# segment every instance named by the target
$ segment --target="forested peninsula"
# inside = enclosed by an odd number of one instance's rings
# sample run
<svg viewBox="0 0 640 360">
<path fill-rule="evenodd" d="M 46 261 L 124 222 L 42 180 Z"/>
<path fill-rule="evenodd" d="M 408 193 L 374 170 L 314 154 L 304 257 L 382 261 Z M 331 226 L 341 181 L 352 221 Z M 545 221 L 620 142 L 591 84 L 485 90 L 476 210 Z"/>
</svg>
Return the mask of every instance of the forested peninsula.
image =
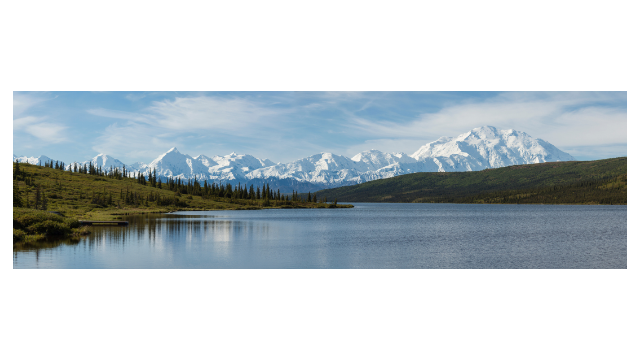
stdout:
<svg viewBox="0 0 640 360">
<path fill-rule="evenodd" d="M 512 166 L 479 171 L 461 172 L 415 173 L 338 188 L 319 191 L 317 196 L 332 198 L 336 197 L 346 202 L 432 203 L 506 204 L 582 204 L 627 205 L 627 156 L 605 160 L 553 162 Z"/>
<path fill-rule="evenodd" d="M 154 175 L 131 177 L 124 169 L 102 169 L 92 165 L 64 170 L 64 164 L 46 163 L 41 166 L 15 162 L 13 166 L 13 241 L 38 241 L 56 237 L 73 237 L 88 233 L 88 229 L 81 229 L 78 220 L 114 220 L 124 215 L 201 210 L 248 210 L 290 208 L 349 208 L 353 205 L 337 204 L 336 197 L 330 202 L 311 193 L 281 194 L 278 189 L 271 189 L 268 184 L 258 188 L 227 184 L 203 183 L 193 180 L 169 179 L 164 183 Z"/>
</svg>

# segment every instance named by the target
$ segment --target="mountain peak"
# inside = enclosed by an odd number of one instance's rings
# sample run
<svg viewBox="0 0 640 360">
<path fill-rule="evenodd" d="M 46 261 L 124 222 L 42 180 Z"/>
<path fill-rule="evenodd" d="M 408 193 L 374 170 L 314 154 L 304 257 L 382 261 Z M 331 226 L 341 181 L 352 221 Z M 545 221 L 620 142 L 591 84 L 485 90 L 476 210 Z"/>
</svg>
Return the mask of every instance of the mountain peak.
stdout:
<svg viewBox="0 0 640 360">
<path fill-rule="evenodd" d="M 552 145 L 544 143 L 540 140 L 534 139 L 526 133 L 513 130 L 500 130 L 493 126 L 482 126 L 453 138 L 442 137 L 436 141 L 427 143 L 410 156 L 420 161 L 430 158 L 456 158 L 455 162 L 459 163 L 458 167 L 453 167 L 454 170 L 442 166 L 443 171 L 466 171 L 477 170 L 489 167 L 493 168 L 519 164 L 524 164 L 554 161 L 568 161 L 574 159 L 570 155 L 561 151 Z"/>
<path fill-rule="evenodd" d="M 177 148 L 173 147 L 149 164 L 137 163 L 126 166 L 129 171 L 147 173 L 157 170 L 157 176 L 163 177 L 194 178 L 219 182 L 238 182 L 261 181 L 269 179 L 290 180 L 322 187 L 335 187 L 418 172 L 472 171 L 512 165 L 574 160 L 570 155 L 541 139 L 535 139 L 523 132 L 510 129 L 502 130 L 492 126 L 480 126 L 454 137 L 441 137 L 437 140 L 427 143 L 411 155 L 400 153 L 389 153 L 373 149 L 361 152 L 350 159 L 343 156 L 327 152 L 312 155 L 290 163 L 276 164 L 267 159 L 260 159 L 251 155 L 232 153 L 227 155 L 210 158 L 205 155 L 200 155 L 194 158 L 179 152 Z M 94 158 L 79 165 L 91 162 L 104 168 L 122 168 L 124 164 L 110 156 L 102 153 Z M 51 160 L 43 155 L 38 158 L 19 157 L 20 161 L 35 164 L 44 163 Z"/>
</svg>

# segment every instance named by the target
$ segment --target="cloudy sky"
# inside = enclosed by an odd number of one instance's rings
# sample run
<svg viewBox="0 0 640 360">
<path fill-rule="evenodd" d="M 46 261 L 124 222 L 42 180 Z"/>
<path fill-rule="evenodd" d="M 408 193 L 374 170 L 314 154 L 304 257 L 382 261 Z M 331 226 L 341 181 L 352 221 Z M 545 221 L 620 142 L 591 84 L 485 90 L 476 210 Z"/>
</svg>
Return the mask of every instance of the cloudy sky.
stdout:
<svg viewBox="0 0 640 360">
<path fill-rule="evenodd" d="M 421 146 L 442 136 L 455 136 L 479 126 L 490 125 L 503 129 L 515 129 L 550 142 L 580 160 L 600 159 L 627 155 L 627 92 L 13 92 L 13 154 L 20 156 L 35 156 L 44 155 L 67 162 L 86 160 L 100 153 L 106 153 L 126 163 L 149 162 L 172 147 L 192 156 L 203 154 L 208 156 L 244 153 L 278 162 L 287 162 L 322 152 L 330 152 L 350 157 L 364 150 L 376 149 L 381 151 L 413 153 Z"/>
</svg>

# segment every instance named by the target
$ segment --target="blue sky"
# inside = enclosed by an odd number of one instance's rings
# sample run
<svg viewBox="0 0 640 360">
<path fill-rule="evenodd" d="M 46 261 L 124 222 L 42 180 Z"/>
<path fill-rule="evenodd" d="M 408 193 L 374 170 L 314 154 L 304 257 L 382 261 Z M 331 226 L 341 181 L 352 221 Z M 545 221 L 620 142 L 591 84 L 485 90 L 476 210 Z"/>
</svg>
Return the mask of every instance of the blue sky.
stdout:
<svg viewBox="0 0 640 360">
<path fill-rule="evenodd" d="M 136 161 L 149 162 L 172 147 L 192 156 L 203 154 L 208 156 L 244 153 L 278 162 L 287 162 L 322 152 L 329 152 L 350 157 L 362 151 L 373 149 L 389 152 L 413 153 L 421 146 L 442 136 L 455 136 L 476 127 L 490 125 L 503 129 L 515 129 L 550 142 L 580 160 L 600 159 L 627 155 L 627 92 L 13 92 L 13 154 L 35 156 L 44 155 L 67 162 L 88 160 L 99 153 L 106 153 L 128 164 Z"/>
</svg>

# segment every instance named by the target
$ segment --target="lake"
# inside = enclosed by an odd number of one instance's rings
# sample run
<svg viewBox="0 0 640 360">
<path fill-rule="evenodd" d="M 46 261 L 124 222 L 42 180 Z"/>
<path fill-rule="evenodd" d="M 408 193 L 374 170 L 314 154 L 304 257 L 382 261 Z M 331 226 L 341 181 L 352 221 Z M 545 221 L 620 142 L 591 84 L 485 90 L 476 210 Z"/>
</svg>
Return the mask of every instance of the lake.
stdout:
<svg viewBox="0 0 640 360">
<path fill-rule="evenodd" d="M 47 248 L 14 248 L 13 268 L 278 268 L 282 269 L 323 268 L 343 269 L 358 268 L 453 268 L 457 269 L 548 268 L 627 268 L 627 206 L 416 204 L 355 203 L 353 209 L 280 209 L 249 211 L 207 211 L 124 217 L 130 222 L 128 227 L 92 226 L 92 234 L 79 241 L 66 241 L 52 244 Z"/>
</svg>

